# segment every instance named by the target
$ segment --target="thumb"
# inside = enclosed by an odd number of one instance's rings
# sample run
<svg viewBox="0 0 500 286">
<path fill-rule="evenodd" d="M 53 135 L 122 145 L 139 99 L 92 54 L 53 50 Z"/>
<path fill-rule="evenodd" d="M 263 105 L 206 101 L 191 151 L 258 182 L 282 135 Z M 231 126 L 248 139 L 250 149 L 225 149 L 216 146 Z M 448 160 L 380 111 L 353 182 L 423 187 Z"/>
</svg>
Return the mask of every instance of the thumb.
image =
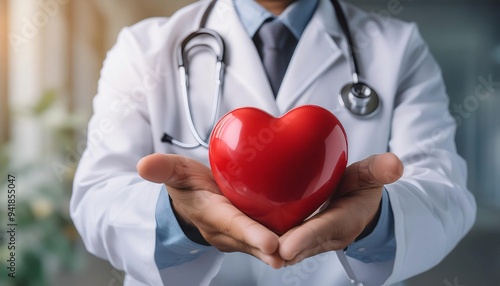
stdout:
<svg viewBox="0 0 500 286">
<path fill-rule="evenodd" d="M 196 166 L 199 168 L 198 164 L 203 166 L 202 164 L 188 158 L 182 156 L 170 154 L 160 154 L 156 154 L 148 155 L 140 160 L 137 165 L 137 171 L 142 178 L 155 183 L 162 183 L 166 185 L 179 188 L 183 188 L 189 176 L 189 170 Z"/>
<path fill-rule="evenodd" d="M 353 164 L 346 168 L 340 190 L 349 190 L 364 189 L 378 187 L 395 182 L 402 176 L 404 168 L 400 159 L 394 153 L 383 153 L 385 154 L 374 155 Z"/>
</svg>

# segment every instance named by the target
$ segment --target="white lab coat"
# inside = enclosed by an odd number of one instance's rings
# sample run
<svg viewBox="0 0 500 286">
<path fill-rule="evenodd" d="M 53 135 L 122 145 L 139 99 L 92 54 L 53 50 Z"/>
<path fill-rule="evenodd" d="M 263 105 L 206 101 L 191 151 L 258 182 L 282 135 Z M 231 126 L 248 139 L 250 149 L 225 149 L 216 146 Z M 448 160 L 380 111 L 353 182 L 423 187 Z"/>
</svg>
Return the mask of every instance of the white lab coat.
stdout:
<svg viewBox="0 0 500 286">
<path fill-rule="evenodd" d="M 254 106 L 278 116 L 294 107 L 306 104 L 320 105 L 332 111 L 342 122 L 348 135 L 350 164 L 373 154 L 392 151 L 405 162 L 405 175 L 397 182 L 387 186 L 394 215 L 397 247 L 395 261 L 366 264 L 349 258 L 356 275 L 368 285 L 390 285 L 427 270 L 441 261 L 470 229 L 475 219 L 475 200 L 466 188 L 466 164 L 456 153 L 454 142 L 455 125 L 447 111 L 448 102 L 440 71 L 414 25 L 387 18 L 380 19 L 342 2 L 356 43 L 355 49 L 360 63 L 362 80 L 372 85 L 380 94 L 382 109 L 374 118 L 356 118 L 339 104 L 338 93 L 342 86 L 351 80 L 346 41 L 328 0 L 321 0 L 318 8 L 299 42 L 276 100 L 268 83 L 256 49 L 241 25 L 230 0 L 219 0 L 209 18 L 208 27 L 216 31 L 224 38 L 227 51 L 227 63 L 220 115 L 241 106 Z M 187 150 L 160 142 L 164 131 L 181 141 L 194 142 L 183 111 L 176 57 L 178 43 L 196 27 L 208 1 L 199 1 L 168 18 L 149 19 L 122 31 L 115 47 L 110 51 L 104 64 L 94 105 L 95 113 L 89 124 L 88 145 L 78 168 L 71 205 L 72 217 L 88 250 L 99 257 L 109 260 L 113 266 L 127 272 L 126 285 L 315 285 L 351 285 L 334 252 L 310 258 L 294 267 L 274 270 L 245 254 L 224 254 L 213 249 L 194 260 L 176 267 L 158 270 L 154 260 L 155 242 L 155 209 L 161 186 L 142 180 L 136 173 L 136 163 L 144 156 L 155 152 L 183 154 L 208 164 L 206 148 Z M 199 51 L 190 63 L 190 95 L 194 122 L 200 131 L 207 131 L 214 82 L 213 57 L 210 53 Z"/>
</svg>

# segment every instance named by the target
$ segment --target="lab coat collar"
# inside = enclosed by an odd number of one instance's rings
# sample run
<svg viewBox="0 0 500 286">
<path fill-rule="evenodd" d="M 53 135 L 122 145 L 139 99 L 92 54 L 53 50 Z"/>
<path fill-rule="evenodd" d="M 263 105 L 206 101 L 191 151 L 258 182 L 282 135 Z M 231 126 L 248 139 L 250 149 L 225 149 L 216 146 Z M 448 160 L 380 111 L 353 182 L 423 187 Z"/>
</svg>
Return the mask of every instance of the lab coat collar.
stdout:
<svg viewBox="0 0 500 286">
<path fill-rule="evenodd" d="M 333 6 L 329 0 L 321 0 L 315 13 L 298 44 L 287 71 L 276 99 L 281 113 L 285 112 L 297 104 L 295 103 L 321 75 L 342 57 L 342 51 L 338 44 L 340 37 L 342 37 L 342 32 L 340 26 L 333 15 Z M 348 71 L 338 71 L 344 73 L 348 73 Z"/>
<path fill-rule="evenodd" d="M 267 78 L 265 71 L 253 42 L 248 36 L 236 13 L 232 0 L 219 0 L 215 6 L 207 23 L 207 27 L 215 30 L 224 38 L 226 46 L 226 80 L 237 80 L 245 88 L 247 95 L 254 99 L 255 106 L 261 108 L 275 116 L 280 116 L 290 109 L 313 82 L 329 68 L 343 55 L 337 43 L 342 34 L 340 27 L 334 16 L 333 7 L 329 0 L 320 0 L 314 15 L 304 32 L 297 46 L 276 99 Z M 225 100 L 237 100 L 238 95 L 224 94 Z"/>
<path fill-rule="evenodd" d="M 244 95 L 252 98 L 254 106 L 262 109 L 275 116 L 279 116 L 279 111 L 270 85 L 256 48 L 253 42 L 249 37 L 239 19 L 233 4 L 232 0 L 221 0 L 217 2 L 207 23 L 207 27 L 213 29 L 218 32 L 225 41 L 226 49 L 226 55 L 225 59 L 226 63 L 226 82 L 230 80 L 236 80 L 246 89 L 239 94 L 223 94 L 224 101 L 231 101 L 238 102 L 238 97 Z"/>
</svg>

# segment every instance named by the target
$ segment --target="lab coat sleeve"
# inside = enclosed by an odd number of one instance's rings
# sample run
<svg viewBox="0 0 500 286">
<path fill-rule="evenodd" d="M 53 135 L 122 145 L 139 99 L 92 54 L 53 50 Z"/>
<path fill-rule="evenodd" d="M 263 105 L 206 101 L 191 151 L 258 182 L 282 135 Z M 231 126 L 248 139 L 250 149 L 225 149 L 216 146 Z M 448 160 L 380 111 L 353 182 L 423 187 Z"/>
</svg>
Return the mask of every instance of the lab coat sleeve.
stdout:
<svg viewBox="0 0 500 286">
<path fill-rule="evenodd" d="M 107 260 L 116 268 L 124 271 L 134 279 L 148 285 L 163 285 L 155 259 L 157 228 L 155 213 L 160 193 L 165 191 L 164 186 L 143 180 L 136 172 L 136 164 L 144 156 L 154 152 L 148 109 L 148 99 L 151 87 L 147 79 L 152 73 L 142 61 L 143 54 L 134 35 L 128 28 L 121 32 L 117 44 L 107 55 L 99 82 L 98 93 L 94 100 L 94 114 L 89 122 L 88 131 L 87 148 L 83 154 L 76 173 L 71 201 L 71 216 L 88 251 L 97 256 Z"/>
<path fill-rule="evenodd" d="M 457 153 L 454 141 L 456 125 L 448 110 L 448 99 L 440 70 L 418 32 L 416 26 L 412 24 L 411 31 L 400 69 L 398 90 L 395 101 L 389 149 L 401 158 L 405 167 L 403 177 L 395 183 L 386 186 L 393 209 L 397 249 L 392 274 L 385 284 L 389 285 L 428 270 L 438 264 L 457 244 L 471 228 L 475 220 L 476 208 L 475 200 L 466 187 L 467 170 L 465 162 Z"/>
</svg>

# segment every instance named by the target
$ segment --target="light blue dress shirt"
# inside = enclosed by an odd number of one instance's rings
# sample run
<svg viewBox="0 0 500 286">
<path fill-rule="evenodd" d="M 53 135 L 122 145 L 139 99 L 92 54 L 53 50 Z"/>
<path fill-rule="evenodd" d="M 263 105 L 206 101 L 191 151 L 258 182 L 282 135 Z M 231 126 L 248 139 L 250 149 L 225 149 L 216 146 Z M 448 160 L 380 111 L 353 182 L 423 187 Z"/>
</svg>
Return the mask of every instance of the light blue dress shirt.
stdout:
<svg viewBox="0 0 500 286">
<path fill-rule="evenodd" d="M 156 208 L 157 233 L 155 255 L 155 260 L 159 269 L 178 265 L 195 259 L 211 248 L 191 241 L 183 232 L 173 212 L 166 189 L 163 188 L 159 197 Z M 280 21 L 299 39 L 313 15 L 319 0 L 298 0 L 290 5 L 277 17 L 254 1 L 250 0 L 233 0 L 238 15 L 248 35 L 252 38 L 263 23 L 269 18 L 273 18 L 273 21 Z M 381 210 L 378 222 L 372 233 L 350 245 L 345 253 L 349 256 L 366 263 L 392 260 L 395 255 L 396 246 L 394 236 L 394 219 L 387 192 L 384 191 L 381 203 Z"/>
<path fill-rule="evenodd" d="M 298 0 L 291 4 L 278 16 L 271 13 L 256 2 L 252 0 L 233 0 L 237 12 L 240 20 L 248 35 L 252 38 L 256 33 L 265 20 L 273 17 L 273 21 L 281 21 L 292 33 L 297 39 L 299 39 L 313 15 L 318 4 L 318 0 Z"/>
</svg>

